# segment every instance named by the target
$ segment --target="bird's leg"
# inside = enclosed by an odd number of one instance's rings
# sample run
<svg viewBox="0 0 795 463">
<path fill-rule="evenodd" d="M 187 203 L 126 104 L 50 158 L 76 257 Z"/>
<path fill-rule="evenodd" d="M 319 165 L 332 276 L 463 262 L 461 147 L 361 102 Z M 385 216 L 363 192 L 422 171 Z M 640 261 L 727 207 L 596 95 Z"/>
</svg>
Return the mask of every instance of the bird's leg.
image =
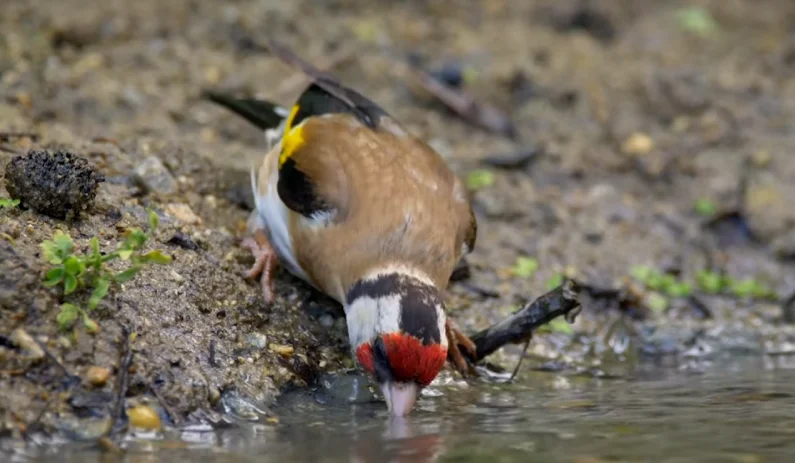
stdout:
<svg viewBox="0 0 795 463">
<path fill-rule="evenodd" d="M 476 347 L 473 341 L 452 324 L 451 320 L 448 318 L 446 322 L 445 329 L 448 340 L 448 358 L 463 376 L 467 376 L 474 371 L 467 360 L 461 352 L 459 344 L 468 352 L 473 360 L 476 356 Z"/>
<path fill-rule="evenodd" d="M 266 303 L 272 302 L 274 293 L 273 288 L 273 275 L 279 258 L 262 229 L 255 230 L 254 237 L 248 237 L 241 243 L 243 247 L 250 249 L 255 258 L 255 262 L 251 268 L 247 270 L 244 274 L 246 278 L 255 278 L 260 274 L 263 294 Z"/>
</svg>

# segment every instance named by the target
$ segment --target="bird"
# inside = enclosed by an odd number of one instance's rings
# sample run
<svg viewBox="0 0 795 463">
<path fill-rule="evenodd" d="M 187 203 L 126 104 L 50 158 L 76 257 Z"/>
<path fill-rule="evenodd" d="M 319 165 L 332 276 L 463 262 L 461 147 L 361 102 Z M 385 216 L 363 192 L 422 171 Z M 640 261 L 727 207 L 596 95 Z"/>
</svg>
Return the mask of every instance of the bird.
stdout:
<svg viewBox="0 0 795 463">
<path fill-rule="evenodd" d="M 355 362 L 378 383 L 390 415 L 401 417 L 410 414 L 421 391 L 436 378 L 448 359 L 462 374 L 472 371 L 459 345 L 474 359 L 475 345 L 447 316 L 443 295 L 455 265 L 475 248 L 478 224 L 465 185 L 433 148 L 405 128 L 377 104 L 324 71 L 319 70 L 273 39 L 268 46 L 281 60 L 300 69 L 311 80 L 290 108 L 261 99 L 241 98 L 205 88 L 203 96 L 264 130 L 268 149 L 259 166 L 252 167 L 251 179 L 255 206 L 247 223 L 247 237 L 241 242 L 255 257 L 254 265 L 243 273 L 249 278 L 260 278 L 264 300 L 270 303 L 274 299 L 273 277 L 278 265 L 340 303 L 344 309 L 351 352 Z"/>
</svg>

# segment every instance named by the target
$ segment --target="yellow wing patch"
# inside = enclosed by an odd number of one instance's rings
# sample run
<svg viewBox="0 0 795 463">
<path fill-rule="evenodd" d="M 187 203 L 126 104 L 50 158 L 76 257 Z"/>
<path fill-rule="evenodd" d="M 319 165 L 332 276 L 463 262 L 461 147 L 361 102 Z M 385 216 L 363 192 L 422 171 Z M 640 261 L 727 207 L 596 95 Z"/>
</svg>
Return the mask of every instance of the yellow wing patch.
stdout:
<svg viewBox="0 0 795 463">
<path fill-rule="evenodd" d="M 299 110 L 299 105 L 295 104 L 293 107 L 287 121 L 285 129 L 285 133 L 282 139 L 282 145 L 278 164 L 280 169 L 286 161 L 304 142 L 302 131 L 303 130 L 302 126 L 292 127 L 292 124 L 295 117 Z"/>
</svg>

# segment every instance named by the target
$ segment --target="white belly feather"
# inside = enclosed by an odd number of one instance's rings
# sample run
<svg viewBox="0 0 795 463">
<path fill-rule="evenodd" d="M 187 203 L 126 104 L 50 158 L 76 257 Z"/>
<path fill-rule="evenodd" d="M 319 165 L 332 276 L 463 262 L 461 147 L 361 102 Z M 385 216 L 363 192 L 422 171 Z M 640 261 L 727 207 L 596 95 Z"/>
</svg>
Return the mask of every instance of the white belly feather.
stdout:
<svg viewBox="0 0 795 463">
<path fill-rule="evenodd" d="M 256 173 L 253 169 L 251 175 L 256 206 L 257 222 L 265 229 L 271 244 L 278 255 L 281 263 L 289 271 L 296 276 L 308 282 L 308 276 L 298 264 L 294 253 L 292 240 L 289 231 L 289 216 L 291 212 L 280 199 L 277 189 L 278 175 L 278 169 L 273 169 L 268 180 L 267 190 L 263 196 L 258 194 Z"/>
</svg>

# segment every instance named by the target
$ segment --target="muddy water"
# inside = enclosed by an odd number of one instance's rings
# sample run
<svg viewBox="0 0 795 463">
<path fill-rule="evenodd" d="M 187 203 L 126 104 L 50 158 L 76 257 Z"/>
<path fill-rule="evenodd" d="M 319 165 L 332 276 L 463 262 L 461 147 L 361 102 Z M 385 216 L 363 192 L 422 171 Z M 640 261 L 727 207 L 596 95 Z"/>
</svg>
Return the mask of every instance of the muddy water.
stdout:
<svg viewBox="0 0 795 463">
<path fill-rule="evenodd" d="M 248 425 L 241 429 L 213 431 L 196 428 L 182 431 L 181 436 L 139 436 L 126 442 L 126 461 L 257 461 L 261 462 L 302 461 L 310 462 L 375 461 L 476 461 L 521 462 L 527 461 L 600 462 L 604 461 L 707 462 L 754 462 L 787 461 L 795 448 L 795 402 L 792 395 L 795 366 L 778 359 L 735 361 L 718 365 L 690 365 L 674 367 L 640 366 L 617 380 L 528 371 L 516 384 L 476 384 L 465 386 L 454 382 L 431 388 L 419 402 L 418 411 L 405 420 L 388 419 L 382 404 L 368 399 L 360 392 L 352 404 L 343 396 L 364 385 L 350 378 L 336 379 L 334 395 L 322 387 L 310 393 L 304 390 L 286 394 L 277 409 L 283 418 L 278 425 Z M 102 461 L 98 452 L 73 448 L 62 461 Z"/>
</svg>

